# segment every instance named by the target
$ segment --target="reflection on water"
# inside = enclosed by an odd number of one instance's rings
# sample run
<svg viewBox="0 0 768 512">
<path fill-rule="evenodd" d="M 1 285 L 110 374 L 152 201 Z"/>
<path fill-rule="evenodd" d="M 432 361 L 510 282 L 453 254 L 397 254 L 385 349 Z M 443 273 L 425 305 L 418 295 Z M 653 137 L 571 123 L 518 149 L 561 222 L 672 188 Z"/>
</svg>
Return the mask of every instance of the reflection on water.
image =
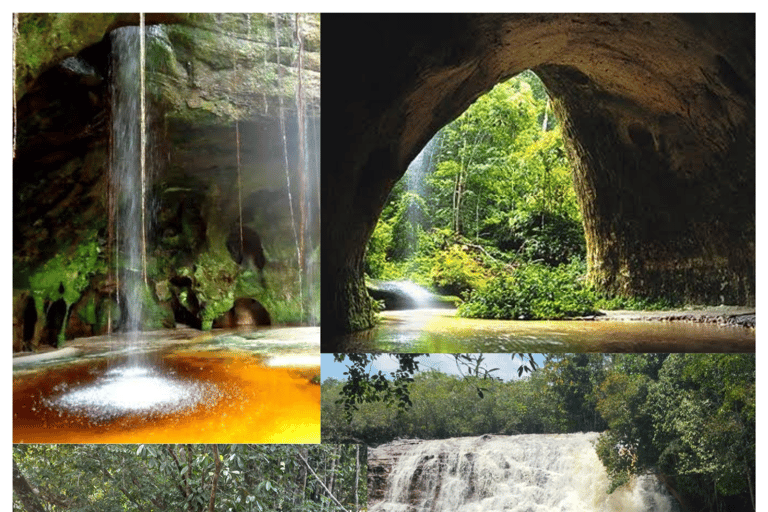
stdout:
<svg viewBox="0 0 768 512">
<path fill-rule="evenodd" d="M 345 336 L 337 340 L 328 340 L 330 347 L 336 342 L 336 351 L 353 352 L 409 352 L 434 353 L 487 352 L 755 352 L 755 329 L 704 323 L 646 321 L 640 322 L 618 321 L 515 321 L 468 319 L 455 317 L 455 310 L 435 309 L 415 309 L 382 313 L 380 325 L 369 330 Z"/>
<path fill-rule="evenodd" d="M 14 376 L 13 392 L 14 442 L 107 442 L 112 443 L 201 442 L 252 443 L 297 442 L 318 443 L 320 438 L 320 388 L 316 381 L 320 371 L 318 327 L 206 335 L 206 339 L 190 342 L 153 340 L 147 354 L 150 365 L 135 367 L 123 350 L 111 351 L 106 342 L 101 350 L 58 362 L 44 361 L 37 365 L 20 365 Z M 99 346 L 98 338 L 88 347 Z"/>
</svg>

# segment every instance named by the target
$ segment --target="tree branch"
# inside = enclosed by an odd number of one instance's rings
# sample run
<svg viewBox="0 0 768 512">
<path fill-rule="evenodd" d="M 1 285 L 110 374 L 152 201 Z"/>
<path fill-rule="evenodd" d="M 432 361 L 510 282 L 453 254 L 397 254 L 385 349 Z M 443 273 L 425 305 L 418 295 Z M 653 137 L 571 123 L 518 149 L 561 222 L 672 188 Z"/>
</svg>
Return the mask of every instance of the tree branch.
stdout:
<svg viewBox="0 0 768 512">
<path fill-rule="evenodd" d="M 298 452 L 298 455 L 312 474 L 315 478 L 320 484 L 326 492 L 329 497 L 345 512 L 349 512 L 345 508 L 333 494 L 329 490 L 323 482 L 311 467 L 308 462 L 306 458 L 304 458 L 302 454 Z"/>
</svg>

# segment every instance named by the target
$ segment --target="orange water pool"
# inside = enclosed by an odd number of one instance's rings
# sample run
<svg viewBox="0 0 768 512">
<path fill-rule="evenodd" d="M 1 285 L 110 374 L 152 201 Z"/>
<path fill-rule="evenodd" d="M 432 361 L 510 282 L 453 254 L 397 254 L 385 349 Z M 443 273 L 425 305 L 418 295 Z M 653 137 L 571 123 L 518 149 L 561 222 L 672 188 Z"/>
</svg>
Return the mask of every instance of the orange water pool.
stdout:
<svg viewBox="0 0 768 512">
<path fill-rule="evenodd" d="M 105 358 L 88 361 L 77 361 L 14 375 L 13 392 L 13 443 L 306 443 L 320 443 L 320 386 L 312 380 L 320 373 L 319 354 L 317 366 L 291 368 L 266 366 L 262 357 L 245 352 L 231 351 L 198 351 L 181 348 L 157 355 L 151 363 L 157 374 L 170 376 L 180 388 L 202 386 L 215 391 L 199 403 L 180 410 L 124 413 L 105 418 L 91 415 L 87 405 L 76 412 L 56 405 L 56 399 L 69 391 L 97 387 L 109 370 L 127 362 L 120 358 Z M 154 393 L 135 386 L 136 393 Z"/>
</svg>

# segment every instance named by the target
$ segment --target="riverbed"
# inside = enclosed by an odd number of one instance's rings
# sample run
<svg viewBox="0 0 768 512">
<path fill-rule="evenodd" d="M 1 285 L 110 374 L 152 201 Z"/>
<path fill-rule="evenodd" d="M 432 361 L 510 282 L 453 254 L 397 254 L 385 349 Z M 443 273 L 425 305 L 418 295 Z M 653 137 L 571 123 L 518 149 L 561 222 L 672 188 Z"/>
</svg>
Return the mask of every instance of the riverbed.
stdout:
<svg viewBox="0 0 768 512">
<path fill-rule="evenodd" d="M 371 329 L 331 339 L 323 339 L 323 347 L 335 347 L 332 352 L 407 352 L 430 353 L 505 352 L 545 353 L 551 352 L 755 352 L 755 329 L 718 319 L 750 313 L 746 310 L 720 312 L 716 307 L 711 309 L 668 312 L 609 312 L 604 316 L 577 320 L 531 321 L 494 320 L 459 318 L 454 309 L 416 309 L 381 312 L 378 325 Z"/>
</svg>

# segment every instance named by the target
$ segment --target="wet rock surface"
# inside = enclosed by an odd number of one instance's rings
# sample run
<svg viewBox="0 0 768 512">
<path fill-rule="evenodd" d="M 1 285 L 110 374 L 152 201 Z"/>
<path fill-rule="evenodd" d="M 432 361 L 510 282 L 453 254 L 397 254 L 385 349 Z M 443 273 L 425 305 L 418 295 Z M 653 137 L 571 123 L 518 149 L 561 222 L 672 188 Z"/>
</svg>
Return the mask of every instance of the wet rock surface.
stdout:
<svg viewBox="0 0 768 512">
<path fill-rule="evenodd" d="M 150 259 L 154 267 L 144 329 L 171 327 L 177 322 L 207 328 L 213 319 L 233 307 L 235 298 L 248 298 L 264 304 L 254 323 L 293 322 L 301 309 L 295 231 L 301 185 L 309 198 L 317 195 L 315 181 L 301 182 L 298 152 L 300 133 L 296 113 L 303 108 L 305 145 L 309 152 L 319 146 L 320 19 L 317 14 L 202 14 L 146 15 L 147 117 L 149 177 Z M 114 60 L 111 31 L 139 23 L 138 14 L 19 14 L 16 38 L 16 102 L 14 114 L 13 212 L 14 351 L 32 350 L 60 344 L 64 340 L 122 329 L 125 303 L 118 285 L 131 274 L 114 275 L 115 207 L 109 182 L 112 116 L 110 75 Z M 258 233 L 258 248 L 246 237 L 239 263 L 227 250 L 227 235 L 242 222 L 245 233 Z M 305 261 L 316 247 L 309 240 L 319 240 L 319 222 L 306 222 Z M 314 202 L 305 213 L 319 220 L 319 206 Z M 319 166 L 319 161 L 306 162 L 309 171 Z M 286 182 L 290 180 L 294 189 L 292 201 Z M 229 289 L 239 283 L 237 296 Z M 242 275 L 258 269 L 258 276 Z"/>
<path fill-rule="evenodd" d="M 734 306 L 719 306 L 717 307 L 697 307 L 680 310 L 656 311 L 628 311 L 624 310 L 602 311 L 603 315 L 594 317 L 595 320 L 612 321 L 678 322 L 709 323 L 727 326 L 750 328 L 755 328 L 756 320 L 755 308 Z"/>
</svg>

